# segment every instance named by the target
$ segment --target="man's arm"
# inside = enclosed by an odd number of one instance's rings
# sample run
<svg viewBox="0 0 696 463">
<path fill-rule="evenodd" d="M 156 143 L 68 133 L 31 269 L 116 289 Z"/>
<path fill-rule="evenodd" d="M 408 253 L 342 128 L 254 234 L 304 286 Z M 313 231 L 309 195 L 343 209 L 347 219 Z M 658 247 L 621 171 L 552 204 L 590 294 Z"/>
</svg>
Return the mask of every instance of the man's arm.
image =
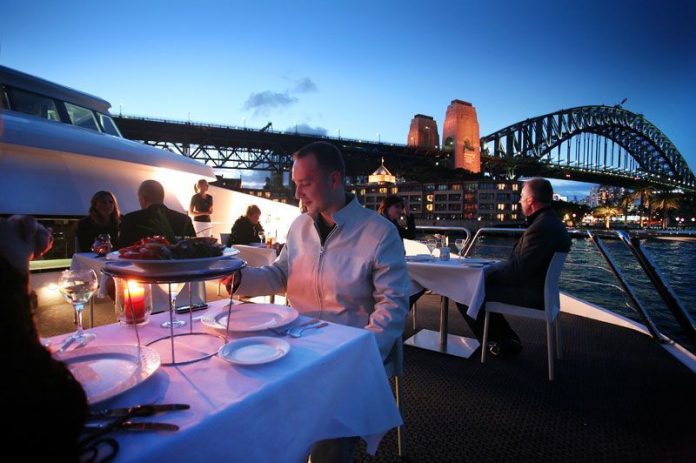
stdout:
<svg viewBox="0 0 696 463">
<path fill-rule="evenodd" d="M 241 284 L 235 293 L 244 296 L 255 296 L 276 294 L 285 291 L 287 287 L 288 265 L 288 261 L 287 246 L 284 246 L 277 260 L 271 265 L 260 267 L 247 267 L 242 270 L 241 277 Z"/>
<path fill-rule="evenodd" d="M 403 245 L 395 229 L 392 233 L 387 232 L 377 247 L 375 262 L 373 269 L 374 300 L 375 300 L 374 312 L 370 315 L 369 322 L 366 328 L 374 333 L 383 359 L 386 359 L 395 342 L 400 339 L 403 332 L 405 320 L 408 313 L 408 294 L 409 280 L 404 256 Z"/>
</svg>

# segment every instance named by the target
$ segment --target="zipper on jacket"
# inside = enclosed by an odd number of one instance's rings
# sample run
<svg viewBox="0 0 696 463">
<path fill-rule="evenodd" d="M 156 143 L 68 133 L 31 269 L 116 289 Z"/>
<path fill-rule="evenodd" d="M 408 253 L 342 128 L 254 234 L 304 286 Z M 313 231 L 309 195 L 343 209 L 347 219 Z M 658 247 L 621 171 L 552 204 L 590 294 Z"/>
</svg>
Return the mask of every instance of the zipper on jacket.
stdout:
<svg viewBox="0 0 696 463">
<path fill-rule="evenodd" d="M 332 235 L 334 235 L 338 228 L 337 224 L 329 233 L 324 241 L 324 245 L 320 245 L 319 260 L 317 268 L 316 283 L 317 294 L 320 307 L 320 319 L 322 318 L 324 305 L 323 302 L 323 295 L 321 289 L 321 280 L 320 278 L 322 273 L 323 267 L 324 258 L 323 258 L 326 246 L 328 243 Z M 315 222 L 315 228 L 319 235 L 319 231 Z"/>
</svg>

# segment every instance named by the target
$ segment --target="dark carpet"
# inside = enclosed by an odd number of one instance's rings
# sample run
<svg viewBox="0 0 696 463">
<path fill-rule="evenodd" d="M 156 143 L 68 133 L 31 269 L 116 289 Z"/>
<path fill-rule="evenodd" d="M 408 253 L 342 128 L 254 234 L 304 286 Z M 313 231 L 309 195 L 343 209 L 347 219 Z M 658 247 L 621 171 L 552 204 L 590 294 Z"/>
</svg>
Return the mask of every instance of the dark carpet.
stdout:
<svg viewBox="0 0 696 463">
<path fill-rule="evenodd" d="M 556 363 L 556 380 L 552 383 L 547 380 L 545 325 L 540 322 L 509 318 L 522 339 L 525 349 L 512 359 L 489 358 L 486 364 L 481 364 L 479 351 L 468 360 L 406 346 L 403 407 L 406 430 L 406 462 L 505 461 L 696 461 L 696 376 L 644 334 L 562 313 L 564 359 Z M 397 462 L 396 431 L 391 431 L 383 440 L 376 457 L 370 457 L 361 447 L 358 457 L 359 462 Z M 437 304 L 430 300 L 419 311 L 419 326 L 437 330 Z M 450 309 L 451 332 L 470 335 L 456 310 Z"/>
</svg>

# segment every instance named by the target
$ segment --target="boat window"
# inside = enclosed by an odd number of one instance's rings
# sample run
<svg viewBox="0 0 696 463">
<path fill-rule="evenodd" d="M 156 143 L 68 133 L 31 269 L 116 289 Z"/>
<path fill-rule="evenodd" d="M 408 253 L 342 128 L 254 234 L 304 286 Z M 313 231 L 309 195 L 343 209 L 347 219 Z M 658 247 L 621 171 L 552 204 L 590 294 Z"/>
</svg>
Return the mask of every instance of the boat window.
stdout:
<svg viewBox="0 0 696 463">
<path fill-rule="evenodd" d="M 78 126 L 96 131 L 100 131 L 97 121 L 93 113 L 90 109 L 85 108 L 66 102 L 65 106 L 72 124 Z"/>
<path fill-rule="evenodd" d="M 103 132 L 113 136 L 122 137 L 122 136 L 115 123 L 110 117 L 101 113 L 97 113 L 98 118 L 103 131 Z"/>
<path fill-rule="evenodd" d="M 15 111 L 55 121 L 60 121 L 60 117 L 54 100 L 49 97 L 13 88 L 8 88 L 8 94 L 10 102 L 10 108 Z"/>
</svg>

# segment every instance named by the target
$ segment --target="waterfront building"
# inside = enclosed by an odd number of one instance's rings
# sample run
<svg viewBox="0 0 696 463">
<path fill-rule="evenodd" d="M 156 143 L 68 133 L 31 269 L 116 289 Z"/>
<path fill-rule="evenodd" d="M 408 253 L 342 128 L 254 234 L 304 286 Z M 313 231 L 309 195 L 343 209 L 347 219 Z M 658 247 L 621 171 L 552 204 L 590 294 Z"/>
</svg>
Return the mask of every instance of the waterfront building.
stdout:
<svg viewBox="0 0 696 463">
<path fill-rule="evenodd" d="M 407 209 L 420 224 L 456 225 L 477 228 L 482 226 L 519 224 L 523 218 L 518 202 L 521 189 L 521 182 L 517 181 L 483 179 L 461 180 L 444 180 L 440 182 L 423 183 L 415 181 L 397 182 L 383 163 L 369 178 L 368 182 L 349 186 L 348 190 L 357 196 L 359 202 L 368 208 L 377 210 L 382 199 L 388 195 L 397 195 L 402 198 Z"/>
</svg>

